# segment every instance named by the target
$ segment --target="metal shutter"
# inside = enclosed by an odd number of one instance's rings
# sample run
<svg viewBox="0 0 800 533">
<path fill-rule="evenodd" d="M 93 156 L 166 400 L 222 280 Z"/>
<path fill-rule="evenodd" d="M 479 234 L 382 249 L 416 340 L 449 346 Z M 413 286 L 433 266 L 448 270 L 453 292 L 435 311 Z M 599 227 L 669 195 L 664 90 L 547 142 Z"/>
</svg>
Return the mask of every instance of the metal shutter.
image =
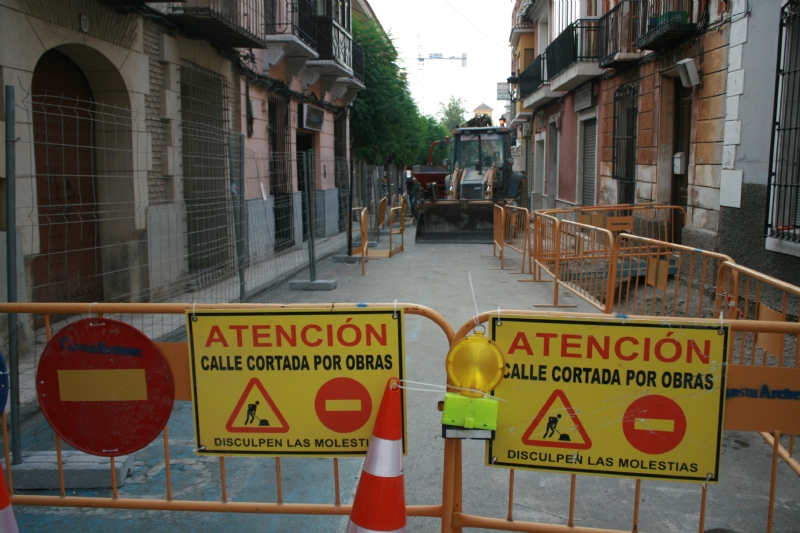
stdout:
<svg viewBox="0 0 800 533">
<path fill-rule="evenodd" d="M 589 206 L 595 205 L 596 164 L 596 153 L 597 123 L 595 118 L 584 122 L 582 173 L 583 177 L 582 182 L 582 205 Z"/>
</svg>

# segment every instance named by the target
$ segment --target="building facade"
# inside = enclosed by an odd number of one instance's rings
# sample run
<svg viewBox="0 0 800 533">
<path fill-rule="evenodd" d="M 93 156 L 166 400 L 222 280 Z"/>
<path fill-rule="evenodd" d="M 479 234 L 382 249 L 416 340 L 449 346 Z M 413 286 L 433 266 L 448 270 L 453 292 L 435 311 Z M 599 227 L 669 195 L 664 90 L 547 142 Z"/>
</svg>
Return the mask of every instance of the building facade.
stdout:
<svg viewBox="0 0 800 533">
<path fill-rule="evenodd" d="M 641 0 L 517 0 L 512 13 L 512 71 L 519 79 L 512 124 L 519 128 L 530 184 L 531 209 L 598 205 L 656 203 L 682 207 L 687 215 L 677 222 L 676 240 L 683 244 L 726 253 L 737 261 L 794 283 L 800 281 L 797 240 L 798 147 L 796 134 L 798 33 L 796 2 L 775 1 L 753 4 L 741 1 Z"/>
<path fill-rule="evenodd" d="M 312 1 L 194 0 L 170 3 L 156 2 L 9 0 L 0 6 L 0 83 L 15 86 L 16 211 L 18 302 L 185 301 L 187 294 L 207 289 L 242 268 L 302 248 L 312 231 L 304 226 L 302 194 L 311 193 L 313 234 L 325 236 L 342 232 L 349 175 L 349 130 L 347 107 L 363 84 L 363 51 L 352 41 L 350 0 L 316 0 Z M 41 326 L 34 317 L 22 326 L 26 332 Z M 5 257 L 5 211 L 0 246 Z M 237 298 L 215 293 L 211 299 L 226 301 Z M 6 122 L 4 101 L 0 121 Z M 5 258 L 0 267 L 5 280 Z M 0 177 L 6 178 L 4 161 Z"/>
</svg>

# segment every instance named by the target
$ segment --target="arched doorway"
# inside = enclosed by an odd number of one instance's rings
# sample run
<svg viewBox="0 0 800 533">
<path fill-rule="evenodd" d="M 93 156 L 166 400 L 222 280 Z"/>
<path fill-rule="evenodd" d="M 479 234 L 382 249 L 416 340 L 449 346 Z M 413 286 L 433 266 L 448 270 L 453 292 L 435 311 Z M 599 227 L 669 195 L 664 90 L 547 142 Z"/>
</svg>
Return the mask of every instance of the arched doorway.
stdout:
<svg viewBox="0 0 800 533">
<path fill-rule="evenodd" d="M 79 67 L 64 54 L 56 50 L 51 50 L 42 55 L 35 68 L 32 83 L 33 123 L 37 191 L 40 252 L 32 262 L 33 300 L 39 302 L 91 302 L 103 300 L 103 282 L 101 278 L 97 194 L 95 175 L 95 145 L 93 121 L 93 96 L 88 81 Z"/>
</svg>

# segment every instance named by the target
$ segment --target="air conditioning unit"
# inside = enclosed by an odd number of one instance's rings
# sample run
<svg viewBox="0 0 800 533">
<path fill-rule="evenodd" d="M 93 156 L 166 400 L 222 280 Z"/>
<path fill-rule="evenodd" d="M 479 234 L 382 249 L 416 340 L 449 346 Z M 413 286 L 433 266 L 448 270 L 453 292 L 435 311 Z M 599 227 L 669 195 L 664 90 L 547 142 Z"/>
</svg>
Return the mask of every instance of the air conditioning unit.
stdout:
<svg viewBox="0 0 800 533">
<path fill-rule="evenodd" d="M 324 122 L 324 110 L 311 106 L 307 104 L 303 104 L 303 115 L 302 128 L 317 131 L 322 131 Z"/>
</svg>

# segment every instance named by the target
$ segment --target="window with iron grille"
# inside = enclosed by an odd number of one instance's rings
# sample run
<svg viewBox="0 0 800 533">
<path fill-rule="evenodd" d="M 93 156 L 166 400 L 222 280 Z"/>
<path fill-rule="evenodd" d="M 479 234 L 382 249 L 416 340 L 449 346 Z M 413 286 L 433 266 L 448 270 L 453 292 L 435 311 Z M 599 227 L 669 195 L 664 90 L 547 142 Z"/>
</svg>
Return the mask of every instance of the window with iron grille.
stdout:
<svg viewBox="0 0 800 533">
<path fill-rule="evenodd" d="M 634 204 L 635 198 L 636 143 L 636 126 L 638 110 L 638 89 L 634 86 L 626 84 L 621 86 L 615 91 L 614 102 L 613 161 L 612 177 L 617 180 L 618 198 L 618 203 Z"/>
<path fill-rule="evenodd" d="M 767 236 L 792 242 L 800 242 L 800 6 L 796 1 L 788 4 L 782 10 L 776 87 L 771 146 L 767 228 Z"/>
<path fill-rule="evenodd" d="M 183 187 L 187 221 L 188 257 L 189 269 L 193 273 L 199 286 L 209 283 L 233 268 L 233 238 L 231 234 L 233 223 L 229 190 L 228 149 L 228 90 L 226 78 L 190 62 L 182 61 L 180 72 L 181 106 L 181 125 L 183 160 Z"/>
<path fill-rule="evenodd" d="M 290 145 L 289 109 L 290 105 L 289 99 L 285 95 L 278 93 L 269 93 L 268 98 L 268 118 L 270 190 L 274 203 L 275 231 L 275 251 L 278 252 L 292 248 L 295 244 L 294 227 L 294 207 Z"/>
</svg>

